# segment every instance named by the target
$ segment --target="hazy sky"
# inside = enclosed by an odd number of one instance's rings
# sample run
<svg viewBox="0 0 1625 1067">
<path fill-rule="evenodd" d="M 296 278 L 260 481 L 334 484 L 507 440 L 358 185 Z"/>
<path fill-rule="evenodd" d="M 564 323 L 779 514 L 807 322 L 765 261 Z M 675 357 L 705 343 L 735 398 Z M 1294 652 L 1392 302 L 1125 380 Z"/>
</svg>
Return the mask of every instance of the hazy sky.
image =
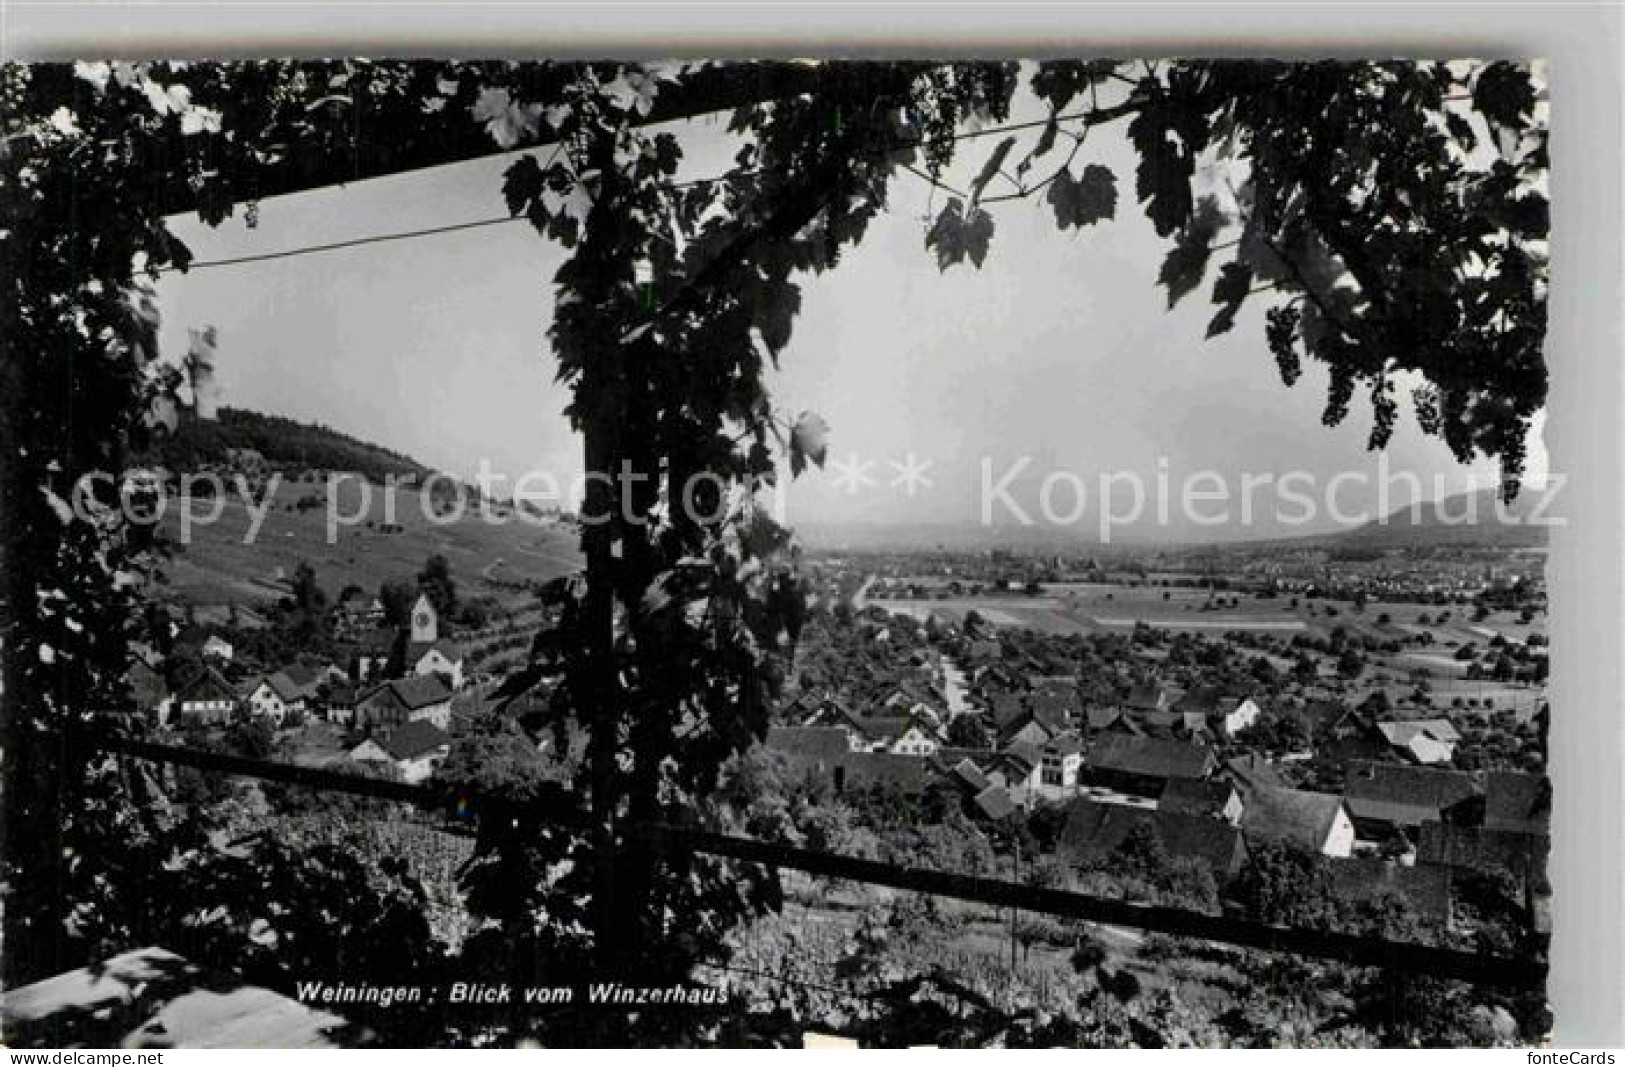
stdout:
<svg viewBox="0 0 1625 1067">
<path fill-rule="evenodd" d="M 1241 475 L 1305 470 L 1323 481 L 1342 471 L 1375 471 L 1365 444 L 1371 418 L 1358 398 L 1346 422 L 1333 430 L 1320 425 L 1326 375 L 1312 365 L 1293 389 L 1282 386 L 1262 336 L 1263 304 L 1255 297 L 1226 337 L 1204 341 L 1211 278 L 1171 313 L 1155 280 L 1165 249 L 1133 200 L 1133 155 L 1119 125 L 1095 129 L 1076 163 L 1102 162 L 1118 176 L 1117 220 L 1062 234 L 1041 197 L 992 206 L 997 228 L 986 265 L 938 271 L 923 243 L 933 191 L 921 179 L 901 174 L 893 184 L 889 211 L 831 274 L 803 279 L 803 310 L 773 390 L 782 409 L 819 411 L 832 426 L 831 459 L 867 461 L 876 484 L 849 493 L 828 469 L 802 476 L 788 497 L 793 520 L 907 522 L 976 521 L 986 458 L 997 481 L 1020 456 L 1032 459 L 1010 495 L 1036 513 L 1040 478 L 1057 469 L 1077 476 L 1092 494 L 1084 521 L 1093 530 L 1100 472 L 1137 471 L 1151 491 L 1161 458 L 1176 493 L 1186 474 L 1208 468 L 1235 484 Z M 451 473 L 472 477 L 483 457 L 501 472 L 549 471 L 566 480 L 580 471 L 579 444 L 560 414 L 565 399 L 545 337 L 559 252 L 522 222 L 283 260 L 167 275 L 161 286 L 166 354 L 184 352 L 187 327 L 217 326 L 224 403 L 319 422 L 400 450 Z M 202 261 L 502 215 L 501 176 L 509 156 L 265 201 L 254 231 L 238 216 L 213 232 L 189 217 L 175 228 Z M 1421 474 L 1429 497 L 1436 474 L 1451 490 L 1494 483 L 1492 464 L 1463 468 L 1404 411 L 1388 453 L 1392 468 Z M 687 176 L 721 173 L 733 151 L 716 121 L 683 126 Z M 949 183 L 963 189 L 998 138 L 967 141 Z M 929 465 L 914 496 L 890 483 L 910 452 Z M 1337 497 L 1345 513 L 1375 504 L 1371 492 L 1347 479 Z M 1545 450 L 1532 441 L 1532 470 L 1544 471 Z M 1066 513 L 1073 498 L 1059 485 L 1053 500 Z M 1014 121 L 1038 114 L 1024 99 Z"/>
</svg>

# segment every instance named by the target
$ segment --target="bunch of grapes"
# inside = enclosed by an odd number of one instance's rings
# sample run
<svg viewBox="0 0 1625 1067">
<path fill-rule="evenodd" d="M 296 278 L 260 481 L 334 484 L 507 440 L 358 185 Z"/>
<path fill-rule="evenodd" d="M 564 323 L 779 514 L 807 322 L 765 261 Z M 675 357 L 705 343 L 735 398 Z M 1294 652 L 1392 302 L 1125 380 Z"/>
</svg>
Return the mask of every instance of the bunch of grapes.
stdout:
<svg viewBox="0 0 1625 1067">
<path fill-rule="evenodd" d="M 0 116 L 4 116 L 5 127 L 9 130 L 19 127 L 23 121 L 24 106 L 31 79 L 31 70 L 27 64 L 9 61 L 0 63 Z"/>
</svg>

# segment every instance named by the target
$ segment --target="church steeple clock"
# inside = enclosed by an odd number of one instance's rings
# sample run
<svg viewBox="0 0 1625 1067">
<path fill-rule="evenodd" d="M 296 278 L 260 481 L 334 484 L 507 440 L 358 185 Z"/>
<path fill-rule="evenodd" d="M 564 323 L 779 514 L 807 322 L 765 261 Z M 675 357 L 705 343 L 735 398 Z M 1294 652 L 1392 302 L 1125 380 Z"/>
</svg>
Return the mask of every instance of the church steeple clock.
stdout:
<svg viewBox="0 0 1625 1067">
<path fill-rule="evenodd" d="M 410 620 L 412 641 L 432 643 L 438 639 L 438 616 L 432 603 L 426 595 L 420 595 L 413 607 Z"/>
</svg>

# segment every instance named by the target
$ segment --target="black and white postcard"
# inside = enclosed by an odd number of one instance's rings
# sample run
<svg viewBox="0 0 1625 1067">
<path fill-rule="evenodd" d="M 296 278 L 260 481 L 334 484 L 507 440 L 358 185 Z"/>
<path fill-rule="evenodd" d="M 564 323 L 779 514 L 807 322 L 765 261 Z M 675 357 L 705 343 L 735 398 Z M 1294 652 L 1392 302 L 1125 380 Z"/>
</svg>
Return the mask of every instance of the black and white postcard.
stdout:
<svg viewBox="0 0 1625 1067">
<path fill-rule="evenodd" d="M 0 530 L 4 563 L 4 1042 L 14 1048 L 743 1046 L 1196 1047 L 1530 1046 L 1548 1039 L 1553 782 L 1548 763 L 1550 631 L 1546 560 L 1566 481 L 1547 455 L 1548 67 L 1541 60 L 1133 58 L 1036 60 L 396 61 L 390 59 L 8 62 L 0 73 Z"/>
</svg>

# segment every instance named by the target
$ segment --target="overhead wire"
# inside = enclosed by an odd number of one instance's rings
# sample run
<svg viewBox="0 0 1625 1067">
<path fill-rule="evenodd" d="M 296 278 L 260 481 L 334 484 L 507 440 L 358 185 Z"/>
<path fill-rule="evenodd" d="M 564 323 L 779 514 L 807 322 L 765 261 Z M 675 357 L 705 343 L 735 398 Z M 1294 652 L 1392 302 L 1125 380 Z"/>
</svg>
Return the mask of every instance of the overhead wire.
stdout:
<svg viewBox="0 0 1625 1067">
<path fill-rule="evenodd" d="M 441 235 L 518 222 L 528 221 L 524 214 L 496 216 L 454 223 L 372 235 L 350 239 L 219 259 L 193 261 L 186 266 L 168 265 L 158 268 L 159 273 L 189 273 L 196 270 L 258 263 Z M 1092 109 L 1055 115 L 1043 119 L 1004 124 L 952 134 L 947 140 L 953 143 L 1026 130 L 1087 117 L 1102 109 Z M 687 188 L 741 179 L 755 172 L 736 171 L 725 174 L 673 183 L 669 188 Z M 904 169 L 937 187 L 959 195 L 963 194 L 916 167 L 904 163 Z M 871 154 L 884 154 L 924 143 L 923 139 L 905 140 L 876 151 Z"/>
</svg>

